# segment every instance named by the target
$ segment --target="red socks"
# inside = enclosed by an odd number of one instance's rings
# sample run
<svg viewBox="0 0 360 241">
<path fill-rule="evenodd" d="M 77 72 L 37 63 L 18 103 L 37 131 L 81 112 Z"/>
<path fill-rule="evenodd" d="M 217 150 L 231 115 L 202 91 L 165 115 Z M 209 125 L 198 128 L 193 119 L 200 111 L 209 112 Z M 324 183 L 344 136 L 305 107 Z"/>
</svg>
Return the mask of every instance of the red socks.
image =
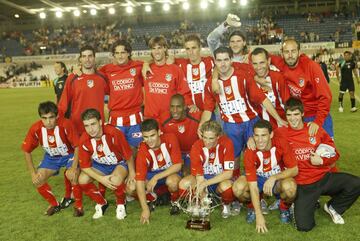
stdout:
<svg viewBox="0 0 360 241">
<path fill-rule="evenodd" d="M 279 209 L 283 211 L 286 210 L 288 210 L 290 208 L 291 204 L 287 203 L 281 199 L 280 202 Z"/>
<path fill-rule="evenodd" d="M 116 201 L 117 205 L 121 205 L 120 204 L 124 205 L 125 203 L 125 191 L 126 185 L 123 183 L 119 185 L 116 190 L 114 190 L 115 195 L 117 200 Z"/>
<path fill-rule="evenodd" d="M 176 192 L 170 192 L 170 198 L 172 202 L 175 202 L 180 196 L 179 191 L 174 191 Z"/>
<path fill-rule="evenodd" d="M 71 196 L 72 186 L 70 181 L 67 177 L 66 175 L 66 171 L 64 171 L 64 176 L 65 192 L 64 197 L 67 198 L 71 198 Z"/>
<path fill-rule="evenodd" d="M 75 200 L 74 206 L 77 208 L 82 208 L 82 192 L 81 188 L 79 184 L 75 184 L 77 185 L 73 185 L 72 189 L 74 198 Z"/>
<path fill-rule="evenodd" d="M 226 205 L 232 203 L 232 202 L 234 199 L 234 195 L 231 187 L 227 189 L 221 193 L 221 197 L 224 204 Z"/>
<path fill-rule="evenodd" d="M 42 197 L 46 200 L 48 201 L 51 206 L 58 206 L 59 204 L 56 199 L 54 195 L 51 190 L 51 187 L 47 184 L 49 183 L 46 183 L 41 186 L 37 188 L 37 190 Z"/>
<path fill-rule="evenodd" d="M 106 190 L 106 187 L 103 185 L 104 184 L 98 183 L 98 187 L 101 194 L 105 199 Z"/>
<path fill-rule="evenodd" d="M 98 204 L 103 205 L 107 203 L 107 202 L 101 194 L 98 189 L 94 183 L 89 183 L 87 184 L 80 184 L 81 190 L 88 196 Z"/>
</svg>

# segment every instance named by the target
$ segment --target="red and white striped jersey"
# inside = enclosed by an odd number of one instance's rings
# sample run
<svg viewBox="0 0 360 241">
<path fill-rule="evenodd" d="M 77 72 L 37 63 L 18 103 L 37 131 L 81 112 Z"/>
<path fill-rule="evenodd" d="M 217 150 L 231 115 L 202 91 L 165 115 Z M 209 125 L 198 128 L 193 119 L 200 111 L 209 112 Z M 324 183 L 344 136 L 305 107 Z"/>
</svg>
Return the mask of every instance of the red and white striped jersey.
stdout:
<svg viewBox="0 0 360 241">
<path fill-rule="evenodd" d="M 184 59 L 180 58 L 175 60 L 175 62 L 183 71 L 187 80 L 187 82 L 191 91 L 192 99 L 195 105 L 201 110 L 203 109 L 205 94 L 204 92 L 206 83 L 208 79 L 211 75 L 214 64 L 212 57 L 208 56 L 209 57 L 202 57 L 200 63 L 195 65 L 191 64 L 189 59 Z"/>
<path fill-rule="evenodd" d="M 234 149 L 232 141 L 228 137 L 224 136 L 219 136 L 218 142 L 216 146 L 210 149 L 206 148 L 202 139 L 195 142 L 192 148 L 190 153 L 191 165 L 191 174 L 195 176 L 198 175 L 216 175 L 220 174 L 224 171 L 230 170 L 234 170 Z"/>
<path fill-rule="evenodd" d="M 110 114 L 109 123 L 115 126 L 130 126 L 140 124 L 143 119 L 141 111 L 141 107 L 143 103 L 143 78 L 141 73 L 143 62 L 130 60 L 127 64 L 121 65 L 107 64 L 100 69 L 106 76 L 109 80 L 110 91 L 108 108 L 109 106 Z"/>
<path fill-rule="evenodd" d="M 263 92 L 272 104 L 275 109 L 279 115 L 282 119 L 286 119 L 285 116 L 284 105 L 290 96 L 289 90 L 282 73 L 270 70 L 268 75 L 266 78 L 268 86 L 266 86 L 272 89 L 270 91 L 265 89 L 261 88 L 259 84 L 257 84 L 258 86 Z M 263 105 L 256 105 L 256 109 L 260 117 L 265 120 L 270 121 L 270 122 L 275 130 L 278 127 L 277 122 L 267 111 Z"/>
<path fill-rule="evenodd" d="M 167 134 L 162 134 L 160 137 L 161 143 L 158 149 L 154 150 L 148 147 L 145 142 L 142 142 L 139 147 L 136 160 L 136 180 L 145 181 L 148 171 L 155 171 L 164 170 L 168 169 L 171 165 L 182 163 L 181 153 L 179 144 L 177 139 L 175 135 L 171 133 Z"/>
<path fill-rule="evenodd" d="M 86 133 L 81 137 L 79 151 L 79 163 L 81 168 L 88 168 L 92 166 L 92 160 L 100 164 L 109 165 L 115 165 L 119 162 L 130 159 L 132 155 L 132 151 L 128 143 L 125 138 L 124 134 L 118 129 L 114 127 L 106 124 L 103 128 L 103 133 L 102 137 L 98 140 L 92 138 Z"/>
<path fill-rule="evenodd" d="M 262 91 L 257 86 L 255 81 L 252 76 L 245 74 L 249 73 L 235 69 L 234 72 L 230 79 L 224 80 L 219 79 L 218 82 L 220 86 L 220 94 L 213 94 L 211 86 L 211 79 L 207 82 L 205 90 L 205 99 L 204 110 L 213 112 L 215 108 L 215 103 L 218 103 L 221 117 L 225 122 L 236 123 L 242 123 L 250 120 L 256 117 L 257 113 L 252 103 L 260 105 L 264 101 L 266 97 Z"/>
<path fill-rule="evenodd" d="M 30 153 L 40 144 L 48 155 L 52 156 L 66 156 L 70 154 L 74 153 L 74 149 L 78 144 L 78 136 L 72 124 L 69 120 L 65 119 L 60 119 L 54 129 L 49 129 L 45 128 L 41 120 L 33 124 L 29 130 L 25 139 L 22 145 L 22 150 L 26 152 Z"/>
<path fill-rule="evenodd" d="M 245 174 L 247 181 L 252 182 L 257 180 L 257 176 L 268 178 L 279 173 L 286 168 L 291 168 L 297 166 L 297 162 L 291 148 L 285 139 L 277 136 L 274 136 L 271 141 L 273 142 L 269 151 L 263 151 L 246 149 L 244 155 L 244 160 Z"/>
</svg>

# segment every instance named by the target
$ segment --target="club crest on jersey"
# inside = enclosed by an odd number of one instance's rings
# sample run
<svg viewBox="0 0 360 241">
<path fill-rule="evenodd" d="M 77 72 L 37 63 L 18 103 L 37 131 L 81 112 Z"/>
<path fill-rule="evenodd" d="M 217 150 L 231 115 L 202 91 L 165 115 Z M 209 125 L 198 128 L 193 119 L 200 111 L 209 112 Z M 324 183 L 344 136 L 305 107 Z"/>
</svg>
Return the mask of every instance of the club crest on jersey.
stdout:
<svg viewBox="0 0 360 241">
<path fill-rule="evenodd" d="M 130 74 L 133 76 L 137 75 L 136 74 L 136 69 L 135 68 L 131 68 L 130 70 Z"/>
<path fill-rule="evenodd" d="M 94 81 L 92 80 L 87 80 L 87 86 L 90 88 L 94 87 Z"/>
<path fill-rule="evenodd" d="M 215 157 L 215 153 L 210 153 L 209 157 L 210 159 L 214 159 Z"/>
<path fill-rule="evenodd" d="M 232 92 L 231 86 L 226 86 L 224 89 L 225 93 L 228 95 L 230 95 Z"/>
<path fill-rule="evenodd" d="M 185 126 L 184 125 L 180 125 L 179 127 L 178 125 L 178 132 L 180 133 L 184 133 L 185 131 Z"/>
<path fill-rule="evenodd" d="M 192 74 L 197 76 L 198 74 L 199 76 L 199 69 L 197 68 L 193 68 L 192 70 Z"/>
<path fill-rule="evenodd" d="M 166 74 L 165 79 L 166 81 L 170 82 L 172 79 L 172 74 Z"/>
<path fill-rule="evenodd" d="M 103 150 L 103 145 L 101 144 L 100 143 L 97 147 L 97 151 L 100 152 L 104 151 Z"/>
<path fill-rule="evenodd" d="M 161 153 L 157 155 L 157 161 L 160 162 L 163 160 L 163 155 Z"/>
<path fill-rule="evenodd" d="M 310 144 L 315 144 L 316 142 L 316 138 L 314 137 L 309 137 L 309 140 Z"/>
<path fill-rule="evenodd" d="M 267 158 L 263 160 L 263 164 L 266 165 L 268 165 L 270 162 L 270 158 Z"/>
<path fill-rule="evenodd" d="M 303 87 L 305 83 L 304 79 L 300 78 L 299 81 L 299 86 L 302 87 Z"/>
<path fill-rule="evenodd" d="M 54 143 L 55 141 L 55 137 L 50 135 L 48 136 L 48 140 L 50 143 Z"/>
<path fill-rule="evenodd" d="M 140 132 L 135 132 L 133 133 L 132 134 L 132 138 L 141 138 L 142 137 L 142 133 Z"/>
</svg>

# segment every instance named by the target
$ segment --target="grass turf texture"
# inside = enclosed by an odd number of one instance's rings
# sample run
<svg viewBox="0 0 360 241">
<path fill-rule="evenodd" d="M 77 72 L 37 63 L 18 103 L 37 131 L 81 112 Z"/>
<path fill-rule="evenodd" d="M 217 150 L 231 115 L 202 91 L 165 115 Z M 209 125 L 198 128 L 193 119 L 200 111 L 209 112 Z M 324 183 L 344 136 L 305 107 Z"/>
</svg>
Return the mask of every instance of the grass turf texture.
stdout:
<svg viewBox="0 0 360 241">
<path fill-rule="evenodd" d="M 137 201 L 127 204 L 127 217 L 123 222 L 115 219 L 115 197 L 109 190 L 107 196 L 110 206 L 101 220 L 92 220 L 92 215 L 94 211 L 94 203 L 84 196 L 85 217 L 79 218 L 73 218 L 71 207 L 51 217 L 44 216 L 43 213 L 48 205 L 37 192 L 31 183 L 31 179 L 26 167 L 23 155 L 20 146 L 31 124 L 37 120 L 37 106 L 39 102 L 54 99 L 53 90 L 48 88 L 30 88 L 28 89 L 0 89 L 1 112 L 0 123 L 1 137 L 0 141 L 1 165 L 0 172 L 1 180 L 0 185 L 1 191 L 0 240 L 145 240 L 266 240 L 347 240 L 356 239 L 360 234 L 359 226 L 360 220 L 360 202 L 358 201 L 344 214 L 346 225 L 334 225 L 329 216 L 321 209 L 316 211 L 316 220 L 317 226 L 310 233 L 301 233 L 295 230 L 293 226 L 280 224 L 278 211 L 273 212 L 265 217 L 270 232 L 261 235 L 256 233 L 254 224 L 250 225 L 245 222 L 246 210 L 242 210 L 240 216 L 232 217 L 225 220 L 220 217 L 220 209 L 215 211 L 211 216 L 212 229 L 207 232 L 191 231 L 184 228 L 188 219 L 187 215 L 169 216 L 169 207 L 158 207 L 152 216 L 150 225 L 141 225 L 139 221 L 140 209 Z M 348 94 L 345 95 L 345 113 L 338 113 L 337 94 L 338 86 L 332 82 L 333 99 L 332 114 L 334 121 L 336 143 L 341 155 L 338 165 L 342 171 L 360 175 L 360 151 L 359 147 L 360 127 L 360 111 L 351 114 Z M 62 171 L 61 175 L 51 178 L 49 182 L 56 196 L 60 200 L 64 192 Z M 42 159 L 43 151 L 39 147 L 33 154 L 35 165 Z M 321 199 L 322 206 L 328 198 L 326 197 Z"/>
</svg>

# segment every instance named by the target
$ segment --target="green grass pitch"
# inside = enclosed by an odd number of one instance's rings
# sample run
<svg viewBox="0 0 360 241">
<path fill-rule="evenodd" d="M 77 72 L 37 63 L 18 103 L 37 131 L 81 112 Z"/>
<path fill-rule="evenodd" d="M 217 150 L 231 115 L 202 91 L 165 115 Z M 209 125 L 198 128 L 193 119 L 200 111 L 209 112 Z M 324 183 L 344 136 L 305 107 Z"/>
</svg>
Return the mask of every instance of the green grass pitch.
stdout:
<svg viewBox="0 0 360 241">
<path fill-rule="evenodd" d="M 220 216 L 220 210 L 216 210 L 211 216 L 212 229 L 208 232 L 190 231 L 185 229 L 185 224 L 188 219 L 186 215 L 169 216 L 168 207 L 158 207 L 152 216 L 150 225 L 140 225 L 139 220 L 140 210 L 137 202 L 130 202 L 127 207 L 128 216 L 123 222 L 115 219 L 115 203 L 114 195 L 108 191 L 107 194 L 110 204 L 104 218 L 95 221 L 91 219 L 94 209 L 94 204 L 86 197 L 84 198 L 85 216 L 81 218 L 72 218 L 72 208 L 67 209 L 51 217 L 44 216 L 43 213 L 48 205 L 40 196 L 32 185 L 30 176 L 26 168 L 24 158 L 20 146 L 30 125 L 38 119 L 37 112 L 37 106 L 40 101 L 54 100 L 53 90 L 44 88 L 31 88 L 27 89 L 0 89 L 0 109 L 1 113 L 0 122 L 0 151 L 1 155 L 0 178 L 0 211 L 0 240 L 62 240 L 138 240 L 238 240 L 357 240 L 360 235 L 360 201 L 357 201 L 353 207 L 345 213 L 344 217 L 346 224 L 341 226 L 333 224 L 328 215 L 321 209 L 316 211 L 316 218 L 317 226 L 310 233 L 301 233 L 297 231 L 290 225 L 281 225 L 278 216 L 278 212 L 274 212 L 266 216 L 269 232 L 265 234 L 256 234 L 254 225 L 248 225 L 245 221 L 245 210 L 238 216 L 223 220 Z M 341 155 L 338 165 L 342 171 L 360 175 L 360 112 L 350 114 L 349 97 L 345 94 L 345 113 L 337 113 L 337 104 L 338 86 L 332 82 L 333 99 L 332 112 L 335 129 L 335 141 Z M 64 193 L 63 176 L 60 175 L 50 179 L 50 183 L 56 196 L 60 199 Z M 41 160 L 42 151 L 39 147 L 33 154 L 36 163 Z M 321 198 L 322 205 L 328 198 Z"/>
</svg>

